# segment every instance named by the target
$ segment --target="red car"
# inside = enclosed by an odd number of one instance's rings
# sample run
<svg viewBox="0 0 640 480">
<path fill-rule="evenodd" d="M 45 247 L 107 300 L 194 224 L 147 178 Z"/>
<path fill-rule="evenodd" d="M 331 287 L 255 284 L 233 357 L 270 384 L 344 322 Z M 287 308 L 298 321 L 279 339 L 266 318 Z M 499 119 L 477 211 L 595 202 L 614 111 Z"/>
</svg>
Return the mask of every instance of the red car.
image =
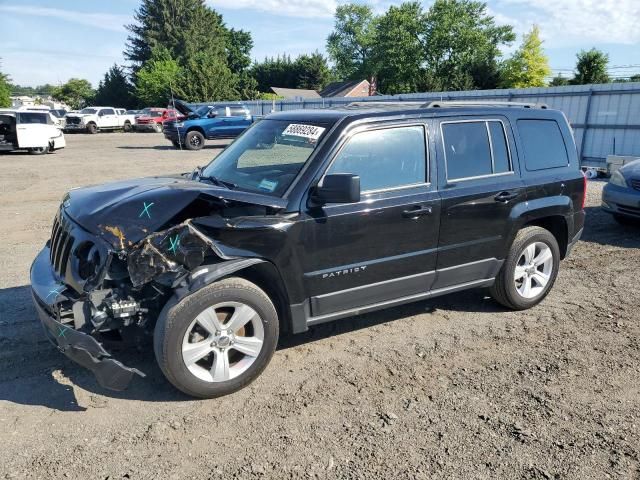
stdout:
<svg viewBox="0 0 640 480">
<path fill-rule="evenodd" d="M 145 108 L 142 115 L 138 116 L 135 123 L 135 130 L 140 131 L 147 131 L 152 130 L 156 132 L 162 132 L 164 121 L 174 121 L 180 119 L 180 113 L 173 109 L 159 108 Z"/>
</svg>

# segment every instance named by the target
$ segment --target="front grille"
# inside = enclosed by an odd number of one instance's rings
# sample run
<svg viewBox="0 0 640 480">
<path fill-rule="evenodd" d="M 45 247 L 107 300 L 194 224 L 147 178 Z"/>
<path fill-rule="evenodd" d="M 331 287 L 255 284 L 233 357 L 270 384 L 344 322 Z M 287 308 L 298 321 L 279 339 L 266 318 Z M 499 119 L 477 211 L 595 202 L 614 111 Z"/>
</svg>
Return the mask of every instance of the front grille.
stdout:
<svg viewBox="0 0 640 480">
<path fill-rule="evenodd" d="M 62 214 L 58 214 L 55 218 L 50 241 L 50 260 L 55 272 L 63 278 L 66 272 L 66 268 L 74 242 L 74 238 L 69 231 L 69 224 L 62 219 Z"/>
<path fill-rule="evenodd" d="M 640 179 L 631 179 L 630 183 L 631 183 L 632 188 L 633 188 L 636 190 L 640 191 Z"/>
<path fill-rule="evenodd" d="M 66 124 L 69 125 L 79 125 L 81 122 L 81 118 L 77 117 L 66 117 Z"/>
</svg>

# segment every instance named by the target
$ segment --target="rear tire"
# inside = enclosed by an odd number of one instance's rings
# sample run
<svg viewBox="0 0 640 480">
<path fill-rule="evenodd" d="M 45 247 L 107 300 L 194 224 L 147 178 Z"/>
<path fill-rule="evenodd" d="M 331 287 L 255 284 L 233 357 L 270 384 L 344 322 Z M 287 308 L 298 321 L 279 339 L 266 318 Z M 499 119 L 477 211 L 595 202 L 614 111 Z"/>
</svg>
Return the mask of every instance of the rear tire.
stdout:
<svg viewBox="0 0 640 480">
<path fill-rule="evenodd" d="M 215 398 L 233 393 L 245 387 L 258 377 L 269 363 L 276 349 L 279 333 L 279 323 L 276 309 L 266 293 L 254 284 L 240 278 L 232 277 L 214 283 L 188 296 L 175 305 L 169 305 L 159 318 L 154 333 L 154 350 L 158 364 L 168 381 L 187 395 L 200 398 Z"/>
<path fill-rule="evenodd" d="M 204 146 L 205 141 L 204 136 L 200 132 L 196 131 L 191 131 L 186 134 L 185 140 L 185 147 L 189 150 L 201 150 Z"/>
<path fill-rule="evenodd" d="M 90 134 L 96 134 L 98 131 L 97 125 L 94 123 L 89 123 L 87 126 L 87 132 Z"/>
<path fill-rule="evenodd" d="M 556 238 L 547 230 L 540 227 L 532 226 L 520 230 L 513 242 L 506 259 L 490 291 L 491 296 L 499 303 L 508 308 L 515 310 L 525 310 L 533 307 L 539 303 L 546 297 L 553 286 L 557 277 L 560 261 L 560 250 Z"/>
</svg>

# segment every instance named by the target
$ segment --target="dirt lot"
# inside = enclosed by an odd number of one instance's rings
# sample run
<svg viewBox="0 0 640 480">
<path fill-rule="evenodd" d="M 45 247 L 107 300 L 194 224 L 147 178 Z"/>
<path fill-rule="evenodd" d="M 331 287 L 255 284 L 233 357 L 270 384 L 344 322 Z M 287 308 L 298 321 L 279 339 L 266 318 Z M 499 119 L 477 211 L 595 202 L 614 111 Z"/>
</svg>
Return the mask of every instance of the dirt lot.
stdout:
<svg viewBox="0 0 640 480">
<path fill-rule="evenodd" d="M 63 193 L 73 187 L 114 179 L 190 170 L 220 151 L 211 147 L 196 153 L 171 150 L 160 134 L 102 134 L 68 136 L 68 149 L 42 158 L 19 154 L 0 157 L 0 478 L 183 478 L 441 478 L 566 479 L 640 478 L 640 343 L 638 275 L 640 268 L 640 228 L 622 228 L 598 210 L 602 181 L 589 185 L 589 218 L 584 238 L 563 266 L 555 290 L 542 305 L 528 312 L 509 313 L 477 291 L 440 298 L 319 327 L 301 337 L 285 338 L 267 371 L 250 387 L 230 397 L 211 401 L 193 401 L 172 390 L 155 365 L 152 350 L 119 353 L 121 360 L 149 374 L 121 395 L 100 389 L 91 374 L 67 360 L 45 340 L 31 304 L 28 287 L 29 264 L 48 237 L 52 219 Z"/>
</svg>

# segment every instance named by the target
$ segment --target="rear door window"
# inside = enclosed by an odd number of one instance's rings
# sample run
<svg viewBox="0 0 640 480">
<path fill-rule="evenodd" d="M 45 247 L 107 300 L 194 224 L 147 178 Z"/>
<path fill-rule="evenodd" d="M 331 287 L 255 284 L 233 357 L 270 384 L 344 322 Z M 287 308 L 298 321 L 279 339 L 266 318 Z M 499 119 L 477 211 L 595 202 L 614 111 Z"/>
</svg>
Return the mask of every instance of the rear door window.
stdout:
<svg viewBox="0 0 640 480">
<path fill-rule="evenodd" d="M 554 120 L 523 119 L 517 121 L 518 130 L 522 143 L 526 169 L 530 171 L 567 167 L 570 163 L 564 139 L 558 123 Z"/>
<path fill-rule="evenodd" d="M 446 164 L 447 180 L 463 180 L 493 175 L 509 173 L 513 171 L 510 155 L 503 123 L 498 120 L 486 120 L 470 121 L 443 122 L 441 125 Z"/>
</svg>

